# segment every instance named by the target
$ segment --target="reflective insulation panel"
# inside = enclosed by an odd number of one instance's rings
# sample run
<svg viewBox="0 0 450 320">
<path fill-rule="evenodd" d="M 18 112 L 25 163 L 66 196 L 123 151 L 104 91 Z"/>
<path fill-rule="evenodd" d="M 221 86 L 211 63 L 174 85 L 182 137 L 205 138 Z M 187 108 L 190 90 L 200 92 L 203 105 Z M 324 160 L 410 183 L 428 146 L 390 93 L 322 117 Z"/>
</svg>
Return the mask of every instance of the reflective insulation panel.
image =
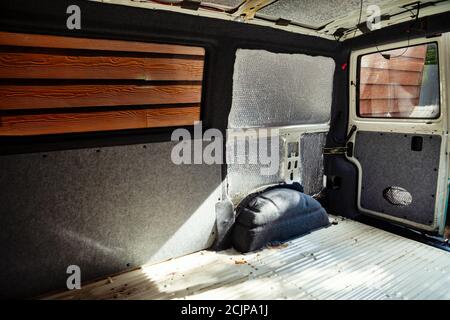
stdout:
<svg viewBox="0 0 450 320">
<path fill-rule="evenodd" d="M 212 4 L 213 5 L 218 5 L 227 8 L 235 8 L 237 7 L 245 1 L 243 0 L 206 0 L 201 2 L 204 5 L 208 5 Z"/>
<path fill-rule="evenodd" d="M 267 137 L 255 137 L 248 135 L 236 135 L 229 133 L 226 146 L 227 170 L 227 185 L 228 195 L 233 202 L 237 203 L 249 194 L 261 187 L 266 186 L 284 181 L 283 160 L 285 156 L 285 141 L 283 137 L 279 136 L 274 136 L 267 138 L 267 149 L 269 153 L 264 152 L 260 152 L 263 141 Z M 267 156 L 273 161 L 272 165 L 275 169 L 270 172 L 264 172 L 263 168 L 267 168 L 270 166 L 261 164 L 261 156 Z M 271 150 L 278 151 L 277 156 L 270 154 Z M 254 150 L 258 150 L 256 158 L 252 156 L 255 155 Z M 268 163 L 264 158 L 263 162 Z"/>
<path fill-rule="evenodd" d="M 270 127 L 277 126 L 324 123 L 329 122 L 332 99 L 333 77 L 335 66 L 334 60 L 327 57 L 298 54 L 279 54 L 261 50 L 237 49 L 233 78 L 232 105 L 229 116 L 228 128 Z"/>
<path fill-rule="evenodd" d="M 258 15 L 275 20 L 282 18 L 308 27 L 319 28 L 331 22 L 337 18 L 341 18 L 349 13 L 353 11 L 360 10 L 361 2 L 360 0 L 283 0 L 279 0 L 258 11 Z M 365 0 L 363 4 L 363 13 L 365 13 L 368 5 L 375 4 L 380 4 L 383 0 Z"/>
<path fill-rule="evenodd" d="M 229 130 L 226 147 L 227 159 L 227 186 L 228 196 L 235 204 L 251 193 L 274 184 L 298 182 L 303 185 L 305 193 L 311 195 L 319 193 L 323 187 L 323 158 L 322 151 L 325 144 L 327 132 L 306 132 L 300 129 L 281 128 L 277 137 L 279 149 L 279 164 L 273 174 L 266 175 L 262 168 L 268 168 L 267 164 L 261 164 L 260 159 L 250 156 L 254 154 L 265 138 L 264 136 L 256 137 L 250 135 L 236 134 Z M 268 139 L 268 150 L 275 150 L 277 146 L 272 137 Z M 265 147 L 257 156 L 265 156 Z M 269 158 L 275 163 L 277 157 L 271 157 L 269 152 Z"/>
</svg>

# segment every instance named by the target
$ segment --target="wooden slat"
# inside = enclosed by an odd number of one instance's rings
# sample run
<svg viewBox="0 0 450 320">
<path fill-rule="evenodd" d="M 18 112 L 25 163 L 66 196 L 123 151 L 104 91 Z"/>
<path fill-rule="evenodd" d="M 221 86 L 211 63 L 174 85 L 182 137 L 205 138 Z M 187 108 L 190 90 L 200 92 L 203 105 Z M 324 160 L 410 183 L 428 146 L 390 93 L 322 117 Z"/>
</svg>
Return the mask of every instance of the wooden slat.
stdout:
<svg viewBox="0 0 450 320">
<path fill-rule="evenodd" d="M 24 34 L 20 33 L 0 32 L 0 45 L 48 48 L 80 49 L 95 50 L 119 51 L 128 52 L 138 52 L 157 53 L 170 54 L 187 55 L 204 56 L 205 52 L 204 48 L 200 47 L 163 44 L 138 42 L 134 41 L 109 40 L 103 39 L 94 39 L 46 35 Z"/>
<path fill-rule="evenodd" d="M 107 56 L 83 56 L 54 54 L 32 53 L 0 52 L 0 78 L 71 79 L 121 79 L 144 80 L 174 80 L 201 81 L 203 76 L 203 60 L 184 59 L 172 58 L 150 58 Z"/>
<path fill-rule="evenodd" d="M 197 107 L 180 107 L 153 109 L 96 112 L 78 113 L 41 114 L 31 115 L 4 115 L 0 116 L 0 136 L 17 136 L 84 132 L 116 130 L 129 129 L 192 125 L 194 121 L 199 120 L 200 109 L 198 105 Z"/>
<path fill-rule="evenodd" d="M 203 76 L 204 60 L 195 57 L 204 57 L 205 50 L 199 47 L 98 39 L 93 39 L 0 32 L 0 79 L 33 79 L 35 80 L 8 82 L 4 80 L 0 86 L 0 110 L 11 110 L 8 114 L 0 115 L 0 135 L 35 135 L 162 127 L 184 126 L 191 125 L 200 118 L 201 85 L 193 83 L 153 83 L 146 85 L 143 81 L 201 81 Z M 124 110 L 65 112 L 42 111 L 46 113 L 25 114 L 23 110 L 36 109 L 54 109 L 84 107 L 100 107 L 133 106 L 137 105 L 155 105 L 155 108 Z M 21 110 L 20 114 L 11 114 L 12 110 Z M 157 54 L 167 54 L 171 56 L 157 56 Z M 184 104 L 184 106 L 172 106 L 175 104 Z M 69 81 L 55 81 L 60 79 Z"/>
<path fill-rule="evenodd" d="M 420 94 L 420 86 L 412 86 L 390 85 L 379 85 L 365 84 L 361 84 L 360 89 L 360 99 L 390 99 L 419 98 Z"/>
<path fill-rule="evenodd" d="M 371 100 L 360 100 L 359 105 L 360 114 L 364 116 L 374 116 L 382 114 L 385 114 L 389 112 L 394 113 L 402 112 L 403 113 L 409 114 L 419 102 L 419 99 L 373 99 Z"/>
<path fill-rule="evenodd" d="M 0 110 L 25 109 L 58 108 L 87 107 L 100 106 L 113 106 L 136 105 L 161 104 L 199 103 L 201 99 L 201 85 L 162 85 L 158 86 L 152 85 L 67 85 L 45 86 L 39 85 L 35 86 L 23 85 L 0 85 Z"/>
<path fill-rule="evenodd" d="M 200 107 L 185 107 L 183 108 L 163 108 L 147 109 L 147 127 L 151 128 L 154 127 L 185 125 L 193 125 L 195 121 L 200 121 Z"/>
<path fill-rule="evenodd" d="M 380 69 L 366 68 L 361 68 L 360 79 L 361 84 L 390 84 L 413 85 L 421 85 L 422 76 L 422 72 L 413 72 L 397 70 Z"/>
<path fill-rule="evenodd" d="M 37 135 L 63 133 L 86 132 L 125 129 L 142 128 L 146 127 L 146 110 L 134 110 L 132 111 L 97 112 L 87 113 L 74 113 L 52 114 L 24 115 L 0 116 L 0 135 L 18 136 L 27 135 Z"/>
</svg>

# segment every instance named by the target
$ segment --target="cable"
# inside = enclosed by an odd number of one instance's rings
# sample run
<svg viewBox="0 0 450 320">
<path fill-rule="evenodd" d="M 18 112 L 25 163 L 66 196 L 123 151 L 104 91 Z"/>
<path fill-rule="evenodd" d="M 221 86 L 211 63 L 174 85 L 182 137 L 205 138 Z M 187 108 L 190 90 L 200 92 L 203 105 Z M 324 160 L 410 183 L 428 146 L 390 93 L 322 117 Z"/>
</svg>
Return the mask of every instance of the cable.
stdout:
<svg viewBox="0 0 450 320">
<path fill-rule="evenodd" d="M 410 46 L 411 30 L 413 26 L 417 23 L 420 13 L 420 2 L 418 2 L 417 5 L 417 10 L 415 16 L 415 18 L 409 26 L 407 31 L 408 35 L 407 45 L 402 53 L 396 56 L 392 56 L 384 54 L 379 50 L 378 45 L 375 45 L 377 51 L 383 58 L 388 60 L 397 58 L 401 57 L 408 51 Z M 410 10 L 409 10 L 410 12 L 412 11 Z"/>
<path fill-rule="evenodd" d="M 364 0 L 360 0 L 360 9 L 358 22 L 355 28 L 355 30 L 352 38 L 354 39 L 356 35 L 357 29 L 358 31 L 358 26 L 360 25 L 362 16 L 363 4 Z"/>
</svg>

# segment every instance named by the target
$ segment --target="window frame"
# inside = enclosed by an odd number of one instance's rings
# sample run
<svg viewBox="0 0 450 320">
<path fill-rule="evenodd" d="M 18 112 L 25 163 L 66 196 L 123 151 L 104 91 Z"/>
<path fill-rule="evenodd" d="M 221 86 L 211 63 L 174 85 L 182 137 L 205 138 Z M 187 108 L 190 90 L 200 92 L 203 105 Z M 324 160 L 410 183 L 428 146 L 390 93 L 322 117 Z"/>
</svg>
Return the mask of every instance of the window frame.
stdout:
<svg viewBox="0 0 450 320">
<path fill-rule="evenodd" d="M 439 45 L 438 41 L 432 41 L 422 42 L 411 44 L 409 40 L 406 46 L 397 46 L 391 47 L 384 49 L 379 50 L 376 46 L 375 50 L 367 52 L 357 55 L 356 60 L 356 65 L 355 104 L 355 109 L 356 117 L 364 120 L 371 119 L 396 120 L 437 120 L 441 118 L 442 114 L 442 100 L 440 80 L 441 78 L 441 65 L 439 57 Z M 416 47 L 422 45 L 429 45 L 434 43 L 436 46 L 438 78 L 439 83 L 438 86 L 438 98 L 439 96 L 438 112 L 435 117 L 385 117 L 365 116 L 361 115 L 360 110 L 360 89 L 361 81 L 360 83 L 361 71 L 361 59 L 365 56 L 378 53 L 380 54 L 383 52 L 394 50 Z"/>
</svg>

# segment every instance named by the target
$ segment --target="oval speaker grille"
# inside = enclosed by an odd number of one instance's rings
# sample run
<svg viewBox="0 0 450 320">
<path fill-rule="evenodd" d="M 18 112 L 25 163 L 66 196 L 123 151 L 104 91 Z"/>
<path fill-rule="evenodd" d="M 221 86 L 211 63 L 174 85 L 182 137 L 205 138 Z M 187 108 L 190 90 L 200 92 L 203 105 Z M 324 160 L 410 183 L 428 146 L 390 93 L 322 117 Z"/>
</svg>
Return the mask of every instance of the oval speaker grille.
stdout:
<svg viewBox="0 0 450 320">
<path fill-rule="evenodd" d="M 387 188 L 383 191 L 383 196 L 387 201 L 393 205 L 398 206 L 402 206 L 402 207 L 410 205 L 412 202 L 412 196 L 406 189 L 396 186 L 392 186 Z"/>
</svg>

